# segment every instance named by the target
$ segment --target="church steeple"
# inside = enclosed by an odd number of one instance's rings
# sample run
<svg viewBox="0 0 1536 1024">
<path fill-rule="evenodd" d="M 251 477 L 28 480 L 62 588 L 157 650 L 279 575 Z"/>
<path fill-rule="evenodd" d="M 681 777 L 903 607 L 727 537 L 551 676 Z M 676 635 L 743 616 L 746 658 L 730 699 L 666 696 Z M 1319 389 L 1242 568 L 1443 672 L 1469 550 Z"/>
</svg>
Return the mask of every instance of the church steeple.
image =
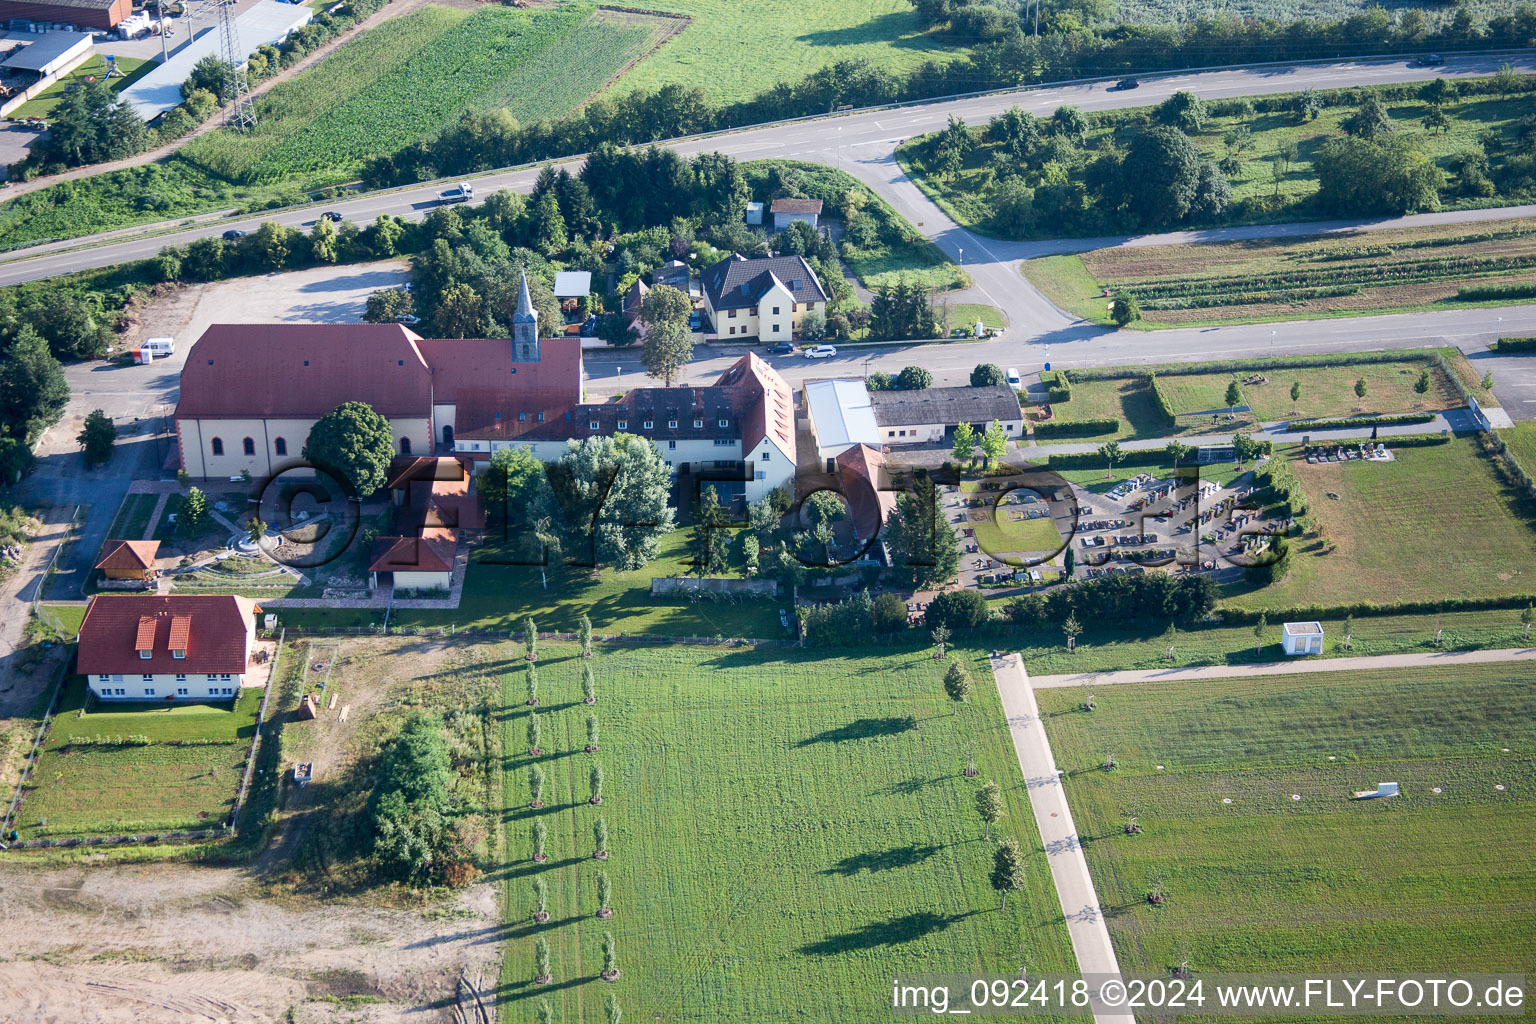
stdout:
<svg viewBox="0 0 1536 1024">
<path fill-rule="evenodd" d="M 521 270 L 520 275 L 520 287 L 517 307 L 513 317 L 512 329 L 515 361 L 524 362 L 538 362 L 540 357 L 538 314 L 532 302 L 527 281 L 526 270 Z"/>
</svg>

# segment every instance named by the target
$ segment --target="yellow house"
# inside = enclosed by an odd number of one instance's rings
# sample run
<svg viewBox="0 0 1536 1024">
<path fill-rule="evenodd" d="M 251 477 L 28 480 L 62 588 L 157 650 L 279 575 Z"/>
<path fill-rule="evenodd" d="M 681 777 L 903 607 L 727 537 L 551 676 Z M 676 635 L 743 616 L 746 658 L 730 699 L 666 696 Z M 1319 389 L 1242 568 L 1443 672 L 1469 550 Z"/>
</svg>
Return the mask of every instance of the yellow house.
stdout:
<svg viewBox="0 0 1536 1024">
<path fill-rule="evenodd" d="M 827 296 L 820 282 L 803 257 L 787 256 L 748 258 L 737 253 L 705 269 L 701 275 L 705 311 L 717 336 L 723 340 L 747 340 L 755 338 L 765 342 L 790 341 L 798 338 L 805 315 L 814 312 L 826 316 Z"/>
</svg>

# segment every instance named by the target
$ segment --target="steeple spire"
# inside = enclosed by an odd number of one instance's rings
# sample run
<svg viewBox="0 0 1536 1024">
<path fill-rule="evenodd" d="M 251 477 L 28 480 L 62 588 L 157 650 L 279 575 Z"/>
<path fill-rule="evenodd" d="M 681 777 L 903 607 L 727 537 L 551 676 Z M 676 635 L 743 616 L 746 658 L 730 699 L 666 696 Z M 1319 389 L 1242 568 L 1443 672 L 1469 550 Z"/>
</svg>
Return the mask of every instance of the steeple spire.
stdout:
<svg viewBox="0 0 1536 1024">
<path fill-rule="evenodd" d="M 512 319 L 512 330 L 514 349 L 514 360 L 521 362 L 538 362 L 540 357 L 538 313 L 532 302 L 527 280 L 525 268 L 520 271 L 520 283 L 517 307 Z"/>
</svg>

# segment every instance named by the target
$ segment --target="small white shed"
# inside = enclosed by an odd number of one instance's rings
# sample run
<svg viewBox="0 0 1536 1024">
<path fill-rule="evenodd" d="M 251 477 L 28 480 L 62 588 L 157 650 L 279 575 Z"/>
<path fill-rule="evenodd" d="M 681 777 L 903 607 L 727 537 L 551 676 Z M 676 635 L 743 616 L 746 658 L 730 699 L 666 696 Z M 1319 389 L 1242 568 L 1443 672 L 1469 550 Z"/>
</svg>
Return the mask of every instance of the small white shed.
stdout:
<svg viewBox="0 0 1536 1024">
<path fill-rule="evenodd" d="M 1283 624 L 1283 635 L 1282 639 L 1283 649 L 1286 654 L 1292 656 L 1319 654 L 1323 653 L 1324 632 L 1320 622 L 1288 622 Z"/>
<path fill-rule="evenodd" d="M 748 202 L 746 206 L 745 219 L 747 224 L 751 226 L 763 226 L 764 216 L 765 204 L 761 202 Z"/>
</svg>

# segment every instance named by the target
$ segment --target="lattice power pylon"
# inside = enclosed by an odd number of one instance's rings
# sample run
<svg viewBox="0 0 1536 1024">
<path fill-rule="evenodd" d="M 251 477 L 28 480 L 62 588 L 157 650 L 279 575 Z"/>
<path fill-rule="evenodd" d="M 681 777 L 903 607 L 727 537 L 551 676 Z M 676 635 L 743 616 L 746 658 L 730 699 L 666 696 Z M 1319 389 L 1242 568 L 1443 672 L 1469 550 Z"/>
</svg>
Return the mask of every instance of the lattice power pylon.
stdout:
<svg viewBox="0 0 1536 1024">
<path fill-rule="evenodd" d="M 253 103 L 250 97 L 243 66 L 246 56 L 240 44 L 233 11 L 235 0 L 212 0 L 217 4 L 221 45 L 221 58 L 228 65 L 230 78 L 228 92 L 231 98 L 225 112 L 224 125 L 240 131 L 254 129 L 256 122 Z"/>
</svg>

